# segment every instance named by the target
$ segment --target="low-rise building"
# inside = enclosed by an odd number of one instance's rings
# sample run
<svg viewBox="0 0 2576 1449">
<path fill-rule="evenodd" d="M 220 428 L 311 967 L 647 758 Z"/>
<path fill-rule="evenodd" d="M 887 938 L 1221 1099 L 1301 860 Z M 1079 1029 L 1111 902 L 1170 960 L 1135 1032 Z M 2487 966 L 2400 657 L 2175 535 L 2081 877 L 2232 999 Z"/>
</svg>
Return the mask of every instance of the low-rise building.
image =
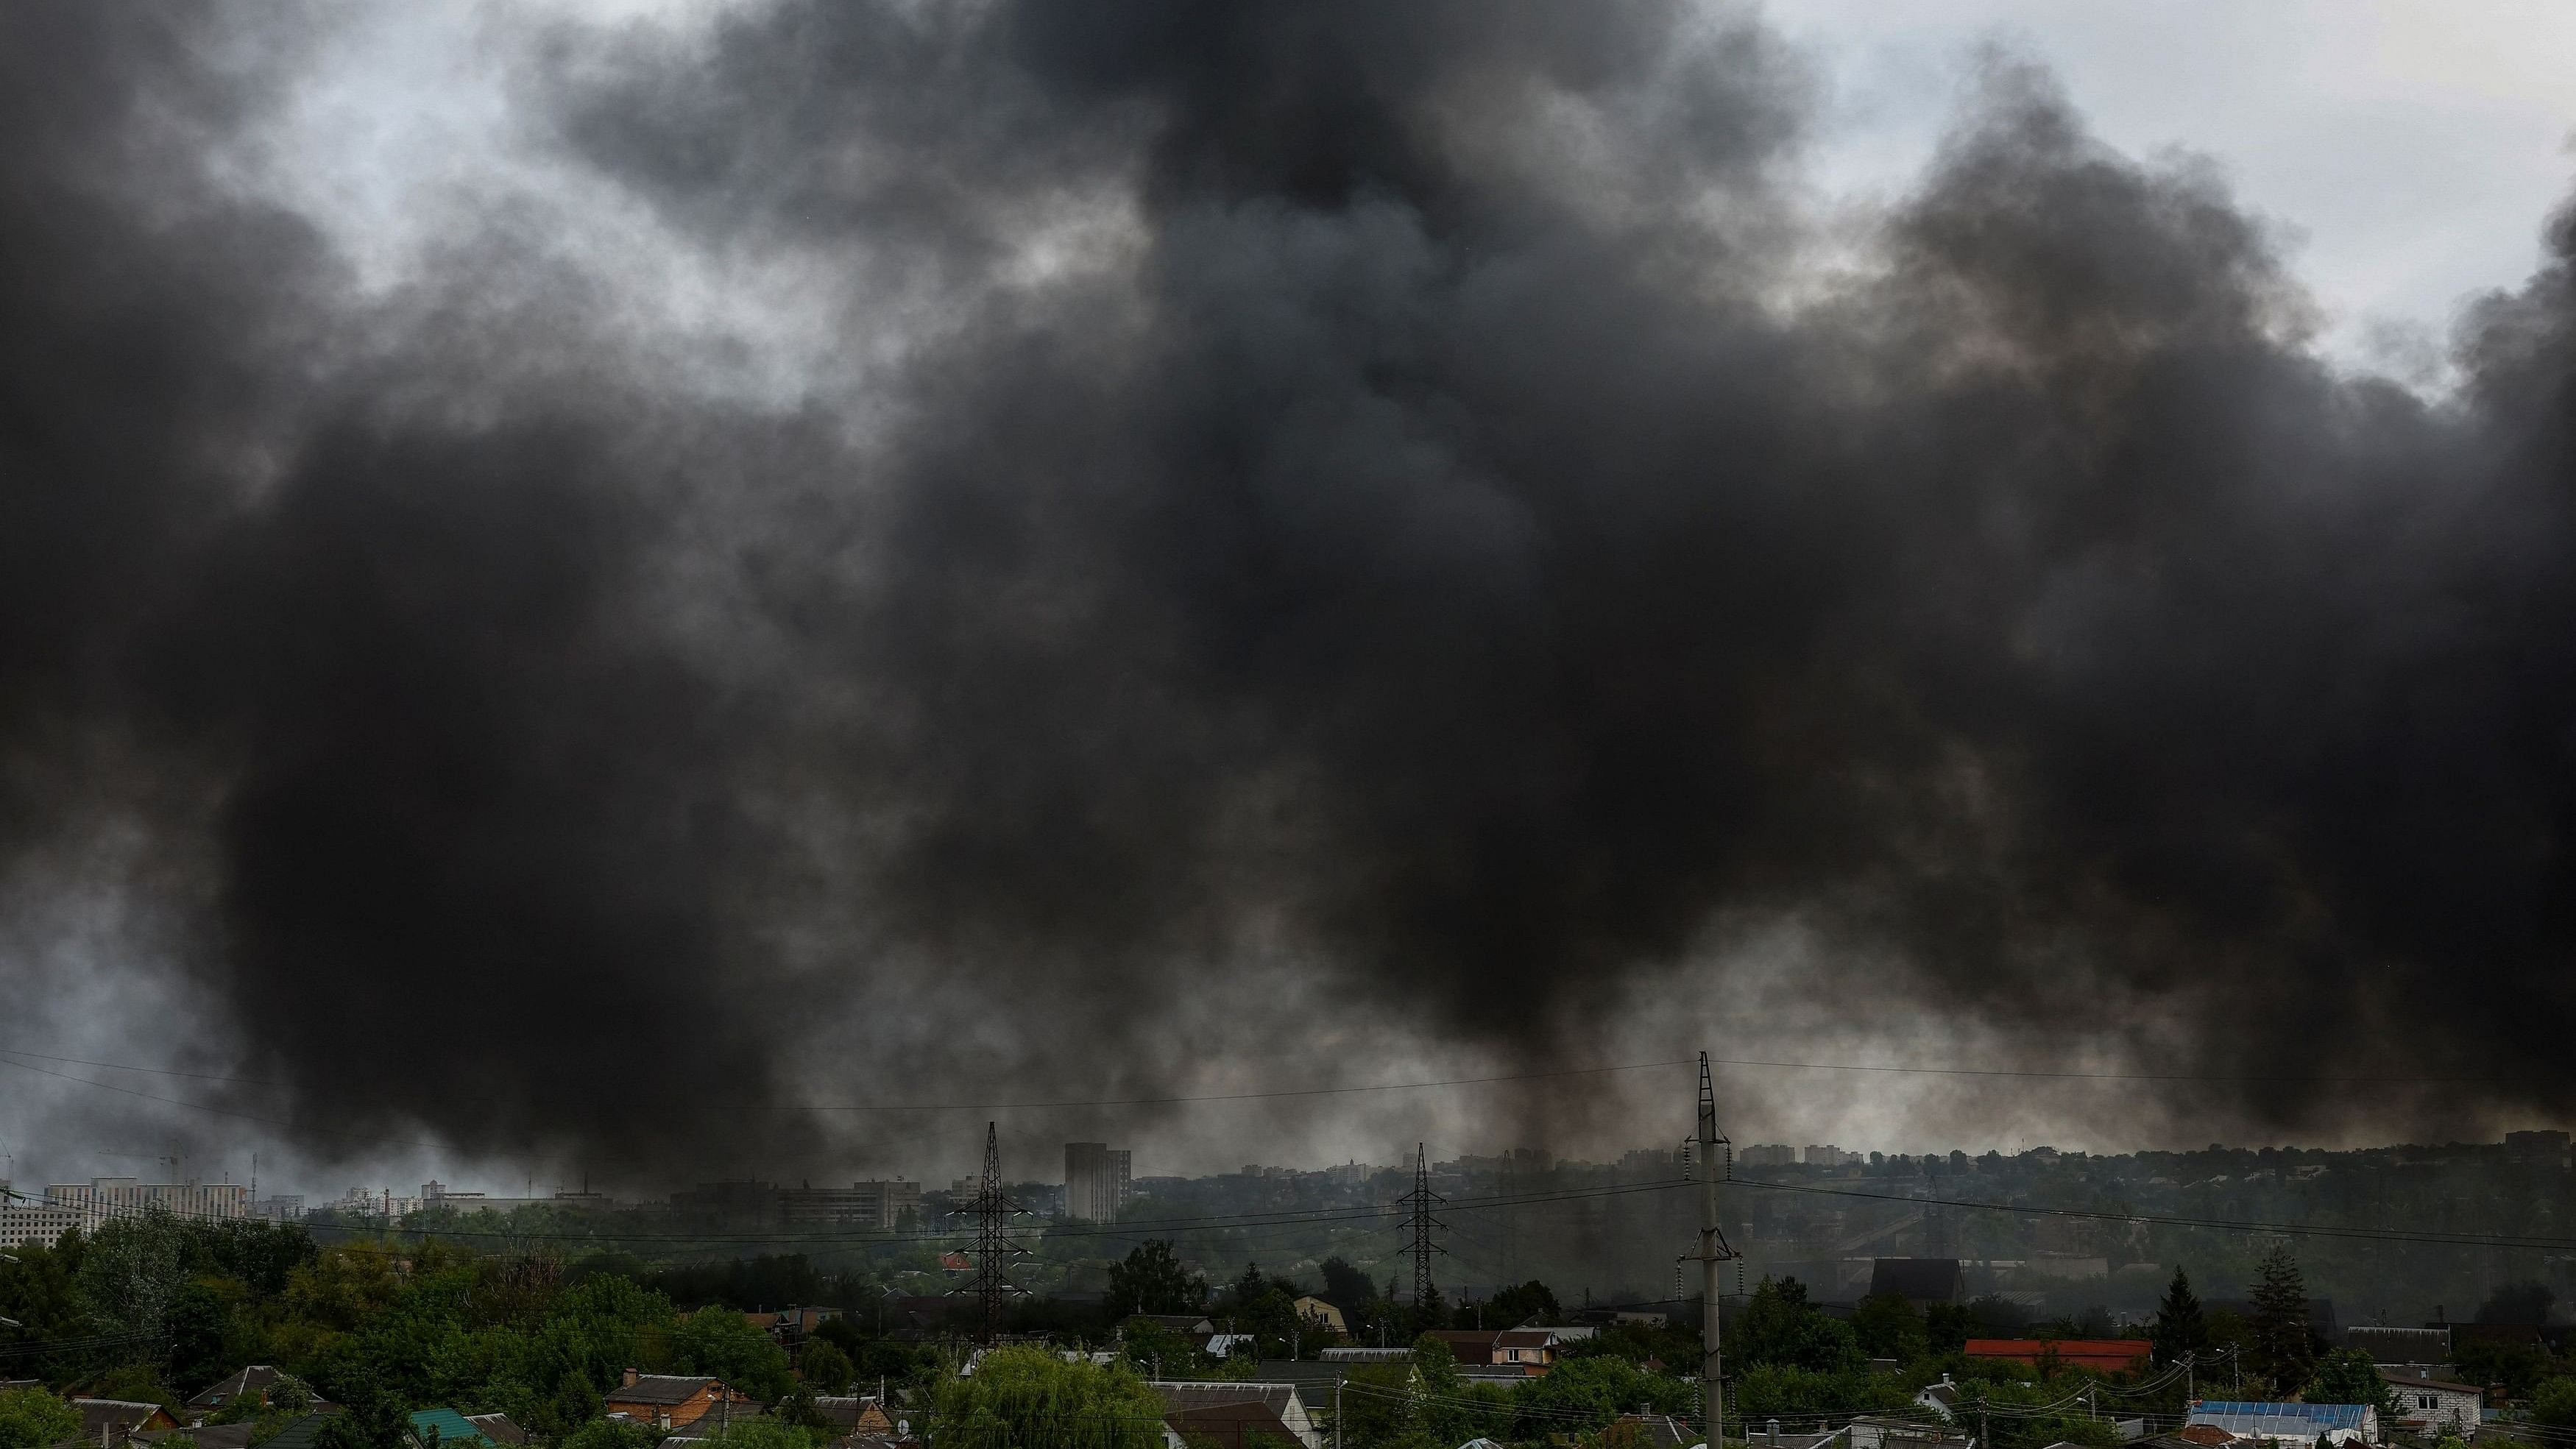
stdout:
<svg viewBox="0 0 2576 1449">
<path fill-rule="evenodd" d="M 729 1417 L 732 1407 L 751 1404 L 752 1400 L 711 1377 L 641 1374 L 629 1368 L 621 1385 L 604 1395 L 605 1414 L 667 1433 L 693 1426 L 712 1411 Z"/>
<path fill-rule="evenodd" d="M 2438 1434 L 2444 1428 L 2458 1429 L 2465 1436 L 2479 1425 L 2484 1394 L 2476 1387 L 2451 1381 L 2427 1377 L 2383 1375 L 2399 1408 L 2399 1425 L 2414 1432 Z"/>
<path fill-rule="evenodd" d="M 1306 1409 L 1297 1386 L 1282 1382 L 1247 1382 L 1243 1383 L 1153 1380 L 1148 1385 L 1164 1400 L 1166 1425 L 1188 1443 L 1246 1449 L 1261 1442 L 1259 1436 L 1289 1439 L 1307 1449 L 1322 1449 L 1324 1437 Z"/>
<path fill-rule="evenodd" d="M 1978 1339 L 1967 1339 L 1964 1350 L 1967 1357 L 2006 1360 L 2034 1366 L 2051 1357 L 2060 1365 L 2107 1373 L 2129 1371 L 2145 1367 L 2151 1359 L 2154 1344 L 2147 1340 L 2111 1339 Z"/>
<path fill-rule="evenodd" d="M 174 1429 L 181 1426 L 159 1403 L 80 1397 L 70 1400 L 71 1407 L 80 1414 L 82 1422 L 81 1436 L 86 1442 L 104 1445 L 130 1438 L 138 1432 Z"/>
<path fill-rule="evenodd" d="M 1346 1320 L 1339 1306 L 1308 1294 L 1295 1300 L 1295 1309 L 1300 1320 L 1311 1326 L 1326 1329 L 1336 1334 L 1347 1334 Z"/>
<path fill-rule="evenodd" d="M 2375 1407 L 2366 1405 L 2222 1401 L 2202 1401 L 2191 1405 L 2184 1431 L 2188 1438 L 2191 1429 L 2217 1429 L 2239 1438 L 2261 1438 L 2314 1446 L 2321 1435 L 2335 1444 L 2380 1442 L 2380 1428 Z"/>
</svg>

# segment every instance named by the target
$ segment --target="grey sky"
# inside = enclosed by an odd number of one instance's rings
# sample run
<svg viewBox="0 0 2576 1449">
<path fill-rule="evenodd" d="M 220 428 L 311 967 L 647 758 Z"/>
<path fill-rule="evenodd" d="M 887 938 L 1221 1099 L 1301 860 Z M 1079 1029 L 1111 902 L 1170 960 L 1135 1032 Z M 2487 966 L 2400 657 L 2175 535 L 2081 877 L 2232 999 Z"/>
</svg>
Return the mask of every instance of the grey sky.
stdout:
<svg viewBox="0 0 2576 1449">
<path fill-rule="evenodd" d="M 2444 384 L 2443 342 L 2463 298 L 2521 284 L 2540 257 L 2540 227 L 2566 191 L 2576 110 L 2576 10 L 2554 5 L 1933 3 L 1780 5 L 1766 18 L 1809 61 L 1823 90 L 1797 183 L 1815 216 L 1895 208 L 1921 183 L 1979 65 L 1998 52 L 2044 66 L 2095 133 L 2129 155 L 2196 154 L 2268 225 L 2321 310 L 2318 349 L 2345 369 L 2386 371 L 2423 390 Z M 823 398 L 835 428 L 869 437 L 880 384 L 949 323 L 939 290 L 854 236 L 818 244 L 785 228 L 698 235 L 629 174 L 531 142 L 531 42 L 556 18 L 639 28 L 702 25 L 720 4 L 561 0 L 550 7 L 385 5 L 320 40 L 274 125 L 238 142 L 224 172 L 241 190 L 276 197 L 322 224 L 365 292 L 383 299 L 455 262 L 443 249 L 463 234 L 515 236 L 608 299 L 585 323 L 650 387 L 787 414 Z M 110 810 L 87 825 L 87 845 L 0 881 L 0 948 L 26 1011 L 1 1040 L 73 1056 L 228 1071 L 230 1045 L 189 1025 L 221 1014 L 204 981 L 167 965 L 194 945 L 150 892 L 161 862 Z M 2015 1049 L 2003 1026 L 1909 1004 L 1867 1013 L 1811 988 L 1819 960 L 1850 948 L 1792 913 L 1713 923 L 1690 958 L 1626 979 L 1597 1039 L 1550 1044 L 1562 1061 L 1660 1061 L 1708 1043 L 1742 1057 L 1945 1064 L 1999 1059 Z M 1904 1150 L 2039 1142 L 2097 1148 L 2191 1140 L 2201 1130 L 2186 1109 L 2139 1106 L 2114 1085 L 2029 1089 L 1942 1078 L 1906 1083 L 1747 1069 L 1729 1076 L 1735 1137 Z M 1502 1147 L 1472 1096 L 1442 1093 L 1310 1105 L 1202 1107 L 1139 1126 L 1118 1113 L 1011 1123 L 1012 1145 L 1043 1176 L 1049 1143 L 1072 1135 L 1134 1143 L 1140 1171 L 1213 1170 L 1248 1160 L 1385 1160 L 1399 1141 L 1447 1135 L 1449 1151 Z M 1389 1018 L 1345 1017 L 1300 963 L 1251 950 L 1235 986 L 1173 1007 L 1170 1030 L 1222 1043 L 1241 996 L 1315 1026 L 1320 1054 L 1186 1061 L 1192 1094 L 1347 1080 L 1346 1062 L 1379 1062 L 1376 1079 L 1477 1075 L 1494 1067 L 1489 1051 L 1417 1039 Z M 244 1173 L 258 1124 L 193 1115 L 18 1070 L 0 1097 L 0 1140 L 22 1158 L 22 1178 L 112 1170 L 97 1154 L 192 1142 L 200 1171 Z M 1143 224 L 1135 195 L 1106 186 L 1095 196 L 1033 200 L 1011 284 L 1035 291 L 1069 270 L 1114 271 Z M 269 1145 L 262 1178 L 314 1192 L 435 1175 L 500 1191 L 525 1178 L 505 1159 L 403 1145 L 320 1169 Z M 1681 1096 L 1671 1072 L 1621 1081 L 1555 1124 L 1564 1151 L 1612 1153 L 1659 1137 L 1636 1126 Z M 971 1116 L 956 1114 L 839 1162 L 780 1163 L 775 1172 L 964 1170 L 974 1146 Z M 2187 1044 L 2196 1022 L 2147 1007 L 2075 1059 L 2130 1064 Z M 826 1042 L 810 1042 L 814 1102 L 846 1099 Z M 992 1023 L 999 1058 L 1063 1022 Z M 921 1083 L 927 1096 L 1023 1096 L 1004 1084 Z M 505 393 L 512 368 L 543 374 L 547 359 L 511 354 L 480 382 Z M 916 981 L 918 1013 L 936 1023 L 963 1010 Z M 578 1177 L 583 1164 L 557 1157 L 531 1169 L 541 1186 Z M 128 1089 L 187 1096 L 183 1079 L 116 1078 Z M 1738 990 L 1722 1016 L 1709 988 L 1721 972 Z M 363 356 L 372 336 L 337 339 Z"/>
</svg>

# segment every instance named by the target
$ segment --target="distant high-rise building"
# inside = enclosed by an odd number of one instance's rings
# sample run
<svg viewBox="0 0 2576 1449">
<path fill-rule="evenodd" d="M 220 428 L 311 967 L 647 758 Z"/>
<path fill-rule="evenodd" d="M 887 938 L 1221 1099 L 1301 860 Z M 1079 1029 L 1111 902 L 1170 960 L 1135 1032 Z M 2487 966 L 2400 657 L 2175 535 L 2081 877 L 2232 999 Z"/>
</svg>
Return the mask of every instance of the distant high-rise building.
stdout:
<svg viewBox="0 0 2576 1449">
<path fill-rule="evenodd" d="M 1104 1143 L 1067 1143 L 1065 1147 L 1066 1173 L 1064 1216 L 1071 1219 L 1106 1222 L 1116 1220 L 1129 1195 L 1131 1176 L 1131 1151 L 1110 1148 Z"/>
</svg>

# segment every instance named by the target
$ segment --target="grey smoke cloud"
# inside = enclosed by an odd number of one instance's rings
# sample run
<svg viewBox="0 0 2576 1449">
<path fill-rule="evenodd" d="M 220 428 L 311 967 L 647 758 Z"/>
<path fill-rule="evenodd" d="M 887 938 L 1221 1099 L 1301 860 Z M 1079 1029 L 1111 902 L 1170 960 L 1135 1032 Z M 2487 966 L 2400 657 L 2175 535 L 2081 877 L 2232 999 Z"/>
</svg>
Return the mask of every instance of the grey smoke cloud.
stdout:
<svg viewBox="0 0 2576 1449">
<path fill-rule="evenodd" d="M 629 207 L 693 268 L 796 279 L 778 324 L 813 364 L 785 383 L 641 282 L 680 264 L 557 232 L 543 208 L 456 208 L 415 274 L 379 286 L 326 226 L 226 169 L 282 82 L 233 14 L 22 8 L 0 108 L 0 401 L 0 738 L 13 869 L 54 872 L 112 819 L 140 838 L 121 885 L 184 923 L 170 954 L 264 1084 L 225 1088 L 326 1158 L 383 1135 L 637 1167 L 676 1139 L 706 1168 L 800 1160 L 931 1128 L 796 1110 L 821 1098 L 1148 1094 L 1329 1041 L 1526 1066 L 1581 1065 L 1657 1030 L 1659 991 L 1722 982 L 1743 923 L 1798 923 L 1791 991 L 1859 1013 L 1925 1011 L 2020 1061 L 2081 1050 L 2214 1074 L 2278 1068 L 2282 1045 L 2477 1080 L 2352 1094 L 2299 1080 L 2166 1085 L 2142 1108 L 2259 1130 L 2430 1129 L 2559 1100 L 2568 902 L 2567 226 L 2542 272 L 2462 325 L 2454 400 L 2328 370 L 2272 239 L 2205 168 L 2111 152 L 2036 72 L 1998 60 L 1918 185 L 1839 272 L 1799 199 L 1811 72 L 1753 16 L 1664 4 L 871 6 L 789 1 L 682 27 L 504 26 L 511 136 L 590 208 Z M 1601 1109 L 1579 1093 L 1521 1125 L 1586 1131 Z"/>
</svg>

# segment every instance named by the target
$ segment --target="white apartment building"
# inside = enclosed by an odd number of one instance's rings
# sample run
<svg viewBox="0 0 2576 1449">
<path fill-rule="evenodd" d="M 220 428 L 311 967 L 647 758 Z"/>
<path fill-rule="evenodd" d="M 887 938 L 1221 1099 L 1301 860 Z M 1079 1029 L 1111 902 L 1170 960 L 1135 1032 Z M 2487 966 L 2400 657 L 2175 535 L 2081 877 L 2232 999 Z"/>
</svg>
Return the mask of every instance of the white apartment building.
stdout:
<svg viewBox="0 0 2576 1449">
<path fill-rule="evenodd" d="M 244 1184 L 144 1183 L 133 1177 L 99 1177 L 86 1184 L 52 1184 L 45 1187 L 45 1206 L 70 1211 L 83 1232 L 92 1231 L 113 1218 L 133 1216 L 156 1210 L 195 1220 L 243 1219 L 250 1216 L 249 1188 Z"/>
</svg>

